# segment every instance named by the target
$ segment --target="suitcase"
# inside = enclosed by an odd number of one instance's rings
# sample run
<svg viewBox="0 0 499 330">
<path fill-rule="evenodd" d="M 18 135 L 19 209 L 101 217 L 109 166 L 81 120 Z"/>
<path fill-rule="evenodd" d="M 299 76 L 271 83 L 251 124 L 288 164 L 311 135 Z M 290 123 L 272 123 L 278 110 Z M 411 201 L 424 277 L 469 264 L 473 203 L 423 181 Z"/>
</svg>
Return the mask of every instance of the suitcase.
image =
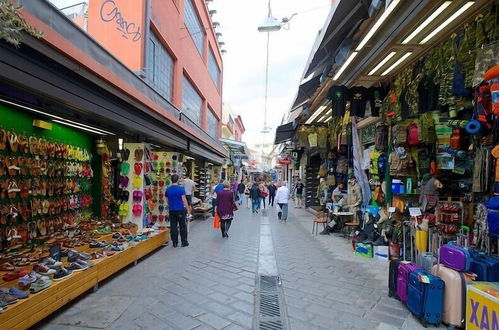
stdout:
<svg viewBox="0 0 499 330">
<path fill-rule="evenodd" d="M 398 271 L 397 282 L 397 295 L 403 303 L 406 303 L 407 299 L 407 291 L 409 278 L 409 274 L 413 271 L 420 269 L 418 266 L 412 263 L 408 262 L 401 262 L 399 265 Z"/>
<path fill-rule="evenodd" d="M 476 279 L 478 281 L 499 282 L 499 259 L 497 258 L 487 256 L 479 254 L 473 254 L 470 264 L 470 271 L 478 276 Z"/>
<path fill-rule="evenodd" d="M 471 259 L 469 250 L 465 248 L 455 245 L 451 242 L 441 246 L 439 250 L 439 262 L 445 266 L 453 269 L 459 272 L 465 272 L 469 270 L 470 264 Z"/>
<path fill-rule="evenodd" d="M 417 270 L 409 274 L 409 281 L 407 301 L 407 305 L 409 309 L 416 317 L 420 319 L 425 327 L 429 324 L 439 325 L 442 321 L 444 300 L 444 294 L 445 284 L 443 280 L 436 276 L 428 274 L 425 270 Z M 423 283 L 419 281 L 419 275 L 425 275 L 429 278 L 429 283 Z"/>
<path fill-rule="evenodd" d="M 388 289 L 388 296 L 391 297 L 398 299 L 397 293 L 396 292 L 397 284 L 398 270 L 400 262 L 400 260 L 391 260 L 389 264 L 389 268 Z"/>
<path fill-rule="evenodd" d="M 466 310 L 466 281 L 464 275 L 465 274 L 439 264 L 432 266 L 432 274 L 441 278 L 445 283 L 444 303 L 443 314 L 443 322 L 450 326 L 463 327 L 464 325 Z"/>
<path fill-rule="evenodd" d="M 423 269 L 428 273 L 432 272 L 431 271 L 431 267 L 437 263 L 437 259 L 435 258 L 431 252 L 424 252 L 422 253 L 418 253 L 416 257 L 416 264 Z"/>
</svg>

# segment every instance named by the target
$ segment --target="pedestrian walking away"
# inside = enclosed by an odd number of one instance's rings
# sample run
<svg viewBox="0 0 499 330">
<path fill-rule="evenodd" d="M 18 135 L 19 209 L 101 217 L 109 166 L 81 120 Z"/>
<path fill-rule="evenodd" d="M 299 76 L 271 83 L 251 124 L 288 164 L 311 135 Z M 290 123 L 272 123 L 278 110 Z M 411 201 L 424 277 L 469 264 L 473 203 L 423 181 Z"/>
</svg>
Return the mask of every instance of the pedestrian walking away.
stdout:
<svg viewBox="0 0 499 330">
<path fill-rule="evenodd" d="M 239 206 L 241 206 L 243 202 L 243 197 L 245 193 L 246 189 L 246 185 L 244 183 L 242 179 L 241 181 L 238 185 L 237 189 L 238 197 L 239 197 L 238 202 Z"/>
<path fill-rule="evenodd" d="M 230 185 L 228 181 L 224 181 L 223 186 L 224 186 L 223 190 L 217 193 L 217 203 L 215 213 L 220 217 L 222 237 L 227 238 L 229 237 L 228 232 L 230 228 L 232 221 L 234 217 L 234 212 L 237 208 L 233 195 L 232 191 L 230 191 Z"/>
<path fill-rule="evenodd" d="M 263 209 L 267 208 L 266 207 L 266 197 L 268 196 L 268 192 L 264 183 L 262 183 L 259 185 L 260 193 L 260 199 L 261 203 L 259 204 L 263 203 Z"/>
<path fill-rule="evenodd" d="M 170 229 L 172 244 L 175 249 L 178 245 L 178 240 L 179 228 L 180 230 L 181 246 L 185 247 L 189 246 L 187 235 L 186 212 L 190 215 L 186 196 L 186 192 L 184 188 L 178 184 L 179 178 L 177 174 L 171 176 L 172 185 L 165 191 L 166 202 L 168 206 L 169 210 Z"/>
<path fill-rule="evenodd" d="M 288 204 L 290 196 L 290 192 L 286 181 L 282 182 L 280 187 L 277 189 L 275 199 L 276 202 L 280 208 L 280 212 L 279 210 L 278 215 L 279 220 L 283 221 L 287 221 L 288 211 Z"/>
<path fill-rule="evenodd" d="M 277 188 L 274 183 L 274 181 L 271 181 L 267 188 L 269 195 L 269 200 L 268 203 L 270 204 L 268 205 L 273 207 L 274 205 L 275 196 Z"/>
<path fill-rule="evenodd" d="M 192 214 L 192 195 L 196 190 L 196 183 L 192 180 L 191 180 L 187 174 L 183 174 L 182 186 L 184 187 L 186 194 L 186 198 L 188 205 L 190 214 Z"/>
<path fill-rule="evenodd" d="M 254 182 L 250 190 L 250 196 L 252 203 L 252 213 L 258 213 L 258 211 L 260 207 L 260 190 L 258 184 L 255 182 Z"/>
<path fill-rule="evenodd" d="M 223 190 L 223 180 L 219 180 L 219 182 L 214 185 L 213 188 L 212 208 L 212 216 L 215 216 L 215 208 L 217 201 L 217 193 Z"/>
</svg>

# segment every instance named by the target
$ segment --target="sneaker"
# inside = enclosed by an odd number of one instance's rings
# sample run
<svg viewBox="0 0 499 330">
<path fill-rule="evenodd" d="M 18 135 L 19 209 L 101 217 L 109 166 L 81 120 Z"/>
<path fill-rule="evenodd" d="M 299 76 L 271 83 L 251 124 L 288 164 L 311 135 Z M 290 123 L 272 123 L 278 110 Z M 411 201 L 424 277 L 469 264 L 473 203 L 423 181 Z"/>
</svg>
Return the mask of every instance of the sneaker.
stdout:
<svg viewBox="0 0 499 330">
<path fill-rule="evenodd" d="M 178 243 L 174 243 L 172 244 L 173 248 L 177 248 L 178 247 Z"/>
<path fill-rule="evenodd" d="M 91 254 L 91 258 L 92 260 L 105 258 L 106 256 L 106 255 L 100 252 L 95 252 Z"/>
<path fill-rule="evenodd" d="M 53 277 L 54 280 L 61 280 L 72 275 L 72 271 L 65 268 L 60 268 Z"/>
<path fill-rule="evenodd" d="M 31 285 L 30 290 L 30 292 L 35 293 L 36 293 L 45 289 L 51 286 L 52 282 L 50 279 L 46 278 L 41 278 Z"/>
<path fill-rule="evenodd" d="M 4 288 L 0 288 L 0 291 L 7 293 L 19 299 L 24 299 L 28 297 L 30 293 L 22 290 L 20 290 L 14 287 L 6 288 L 8 287 L 2 287 Z"/>
<path fill-rule="evenodd" d="M 72 262 L 68 265 L 67 269 L 70 271 L 75 271 L 73 272 L 81 271 L 85 270 L 89 268 L 89 266 L 80 264 L 81 263 L 76 262 Z"/>
<path fill-rule="evenodd" d="M 56 273 L 56 270 L 53 268 L 51 268 L 46 265 L 42 263 L 41 263 L 33 266 L 33 270 L 38 273 L 42 275 L 51 275 Z"/>
<path fill-rule="evenodd" d="M 77 259 L 79 260 L 76 260 L 76 264 L 77 263 L 85 267 L 89 268 L 94 266 L 94 263 L 93 262 L 81 259 Z"/>
<path fill-rule="evenodd" d="M 92 248 L 103 248 L 109 245 L 110 244 L 104 241 L 99 241 L 101 242 L 95 241 L 93 241 L 89 243 L 89 247 Z"/>
<path fill-rule="evenodd" d="M 39 277 L 38 277 L 36 272 L 30 272 L 30 273 L 20 278 L 19 279 L 18 284 L 21 288 L 24 287 L 28 287 L 33 283 L 38 280 Z"/>
<path fill-rule="evenodd" d="M 2 300 L 8 304 L 13 304 L 17 302 L 18 298 L 8 293 L 1 291 L 0 292 L 0 300 Z"/>
<path fill-rule="evenodd" d="M 58 261 L 55 260 L 55 259 L 48 257 L 49 258 L 45 258 L 41 263 L 45 265 L 50 268 L 57 268 L 62 266 L 62 262 Z"/>
<path fill-rule="evenodd" d="M 79 259 L 82 260 L 89 260 L 91 257 L 91 255 L 83 252 L 70 251 L 68 254 L 68 262 L 74 262 Z"/>
<path fill-rule="evenodd" d="M 182 242 L 181 247 L 188 247 L 189 245 L 189 243 L 187 242 L 183 243 Z"/>
</svg>

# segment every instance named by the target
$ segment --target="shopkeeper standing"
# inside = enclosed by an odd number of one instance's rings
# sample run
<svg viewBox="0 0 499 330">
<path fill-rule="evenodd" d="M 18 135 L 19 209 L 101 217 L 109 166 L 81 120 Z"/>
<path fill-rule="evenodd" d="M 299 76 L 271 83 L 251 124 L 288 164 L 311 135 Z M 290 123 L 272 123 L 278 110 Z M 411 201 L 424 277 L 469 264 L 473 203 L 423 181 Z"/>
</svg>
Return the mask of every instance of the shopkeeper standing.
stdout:
<svg viewBox="0 0 499 330">
<path fill-rule="evenodd" d="M 190 246 L 187 239 L 186 211 L 190 217 L 190 212 L 188 206 L 185 189 L 178 184 L 179 178 L 177 174 L 171 176 L 172 185 L 166 189 L 165 194 L 166 199 L 169 209 L 169 214 L 171 237 L 174 249 L 178 246 L 178 227 L 180 227 L 181 246 L 184 247 Z"/>
</svg>

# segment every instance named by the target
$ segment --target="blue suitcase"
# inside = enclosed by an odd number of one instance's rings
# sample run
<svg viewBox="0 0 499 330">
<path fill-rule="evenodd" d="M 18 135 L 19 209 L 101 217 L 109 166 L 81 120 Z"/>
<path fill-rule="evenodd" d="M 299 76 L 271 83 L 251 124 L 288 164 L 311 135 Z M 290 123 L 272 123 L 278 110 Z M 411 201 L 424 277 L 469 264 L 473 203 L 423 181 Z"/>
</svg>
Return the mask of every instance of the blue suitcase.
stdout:
<svg viewBox="0 0 499 330">
<path fill-rule="evenodd" d="M 486 256 L 482 254 L 473 253 L 472 259 L 470 265 L 470 271 L 477 275 L 477 281 L 499 282 L 499 259 L 497 258 Z"/>
<path fill-rule="evenodd" d="M 408 308 L 415 316 L 421 320 L 424 326 L 431 324 L 438 325 L 442 322 L 445 284 L 439 277 L 429 274 L 423 270 L 417 270 L 409 274 L 409 281 L 407 303 Z M 423 283 L 419 281 L 419 275 L 426 275 L 429 279 L 429 283 Z"/>
</svg>

